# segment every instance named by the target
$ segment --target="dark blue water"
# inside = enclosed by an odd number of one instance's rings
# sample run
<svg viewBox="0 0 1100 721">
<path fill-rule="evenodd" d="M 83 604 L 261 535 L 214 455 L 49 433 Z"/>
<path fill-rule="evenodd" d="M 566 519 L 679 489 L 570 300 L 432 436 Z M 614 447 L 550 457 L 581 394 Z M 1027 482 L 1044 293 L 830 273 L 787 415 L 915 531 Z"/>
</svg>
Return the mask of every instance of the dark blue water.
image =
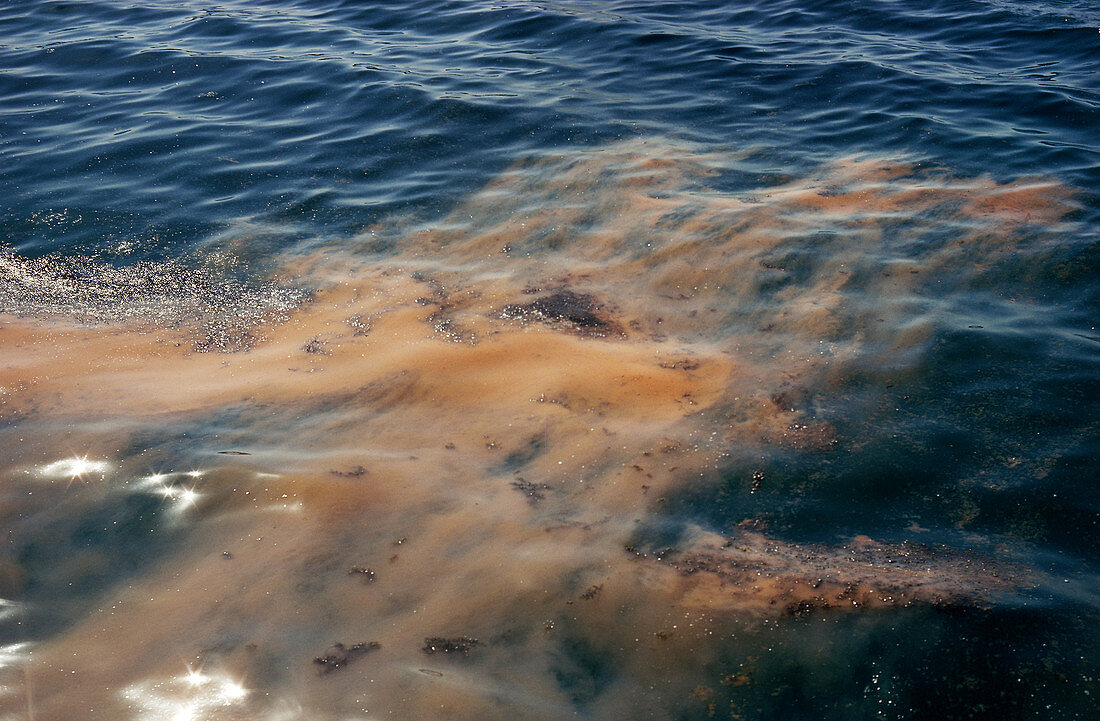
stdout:
<svg viewBox="0 0 1100 721">
<path fill-rule="evenodd" d="M 1089 3 L 943 3 L 917 9 L 894 3 L 615 4 L 611 3 L 279 3 L 251 4 L 10 2 L 3 11 L 3 217 L 9 243 L 22 252 L 95 252 L 120 243 L 142 257 L 187 252 L 249 222 L 277 246 L 345 235 L 394 212 L 437 213 L 478 187 L 516 157 L 631 136 L 659 133 L 723 148 L 764 150 L 775 170 L 794 173 L 814 159 L 855 152 L 889 152 L 1004 178 L 1050 172 L 1081 188 L 1096 188 L 1097 16 Z"/>
<path fill-rule="evenodd" d="M 737 440 L 663 499 L 640 543 L 652 551 L 699 527 L 725 534 L 747 518 L 786 544 L 828 544 L 863 535 L 896 543 L 912 540 L 1027 565 L 1039 580 L 1009 600 L 877 611 L 785 627 L 775 639 L 748 622 L 733 647 L 715 638 L 683 695 L 652 700 L 652 719 L 1100 719 L 1100 330 L 1100 7 L 1089 1 L 818 2 L 223 2 L 6 0 L 0 8 L 0 240 L 7 258 L 77 268 L 53 279 L 168 262 L 194 269 L 230 252 L 235 293 L 276 273 L 296 281 L 287 259 L 345 253 L 366 264 L 409 256 L 443 267 L 472 268 L 463 240 L 550 208 L 582 209 L 572 221 L 520 239 L 530 263 L 625 263 L 643 244 L 600 260 L 598 231 L 629 224 L 629 214 L 587 185 L 570 196 L 551 170 L 494 207 L 482 190 L 515 169 L 590 162 L 592 182 L 614 186 L 619 166 L 598 158 L 650 144 L 711 163 L 707 173 L 655 189 L 653 198 L 684 197 L 683 216 L 704 218 L 708 235 L 670 215 L 661 242 L 719 243 L 718 197 L 767 205 L 787 188 L 819 182 L 822 195 L 869 192 L 882 201 L 840 218 L 804 219 L 787 205 L 775 206 L 794 225 L 759 226 L 784 239 L 768 251 L 753 289 L 721 295 L 705 326 L 684 319 L 683 338 L 745 349 L 798 299 L 828 288 L 834 322 L 807 331 L 832 346 L 860 345 L 810 382 L 780 383 L 763 394 L 829 429 L 818 441 Z M 3 513 L 27 586 L 0 591 L 45 611 L 32 632 L 9 632 L 10 643 L 48 643 L 81 624 L 99 596 L 148 571 L 181 536 L 152 510 L 113 497 L 68 515 L 23 501 Z M 581 638 L 548 663 L 568 710 L 526 705 L 531 717 L 624 718 L 636 663 Z M 891 195 L 890 178 L 866 180 L 828 169 L 865 156 L 906 164 L 905 188 L 985 188 L 1037 183 L 1057 190 L 971 214 L 962 190 L 911 203 Z M 213 424 L 237 441 L 261 436 L 274 413 L 266 405 L 209 418 L 163 421 L 141 441 L 185 464 L 193 438 Z M 4 444 L 66 437 L 64 428 L 34 424 L 34 409 L 5 417 Z M 21 297 L 9 277 L 1 300 L 4 312 L 53 317 L 65 294 Z M 101 553 L 106 567 L 66 581 L 67 543 Z M 260 704 L 239 718 L 330 718 L 315 697 L 299 715 Z M 132 537 L 95 535 L 122 506 L 133 506 Z M 29 377 L 16 347 L 0 347 L 0 363 Z M 132 708 L 134 718 L 174 718 L 150 701 Z M 425 718 L 399 704 L 365 717 Z M 18 714 L 33 713 L 19 692 L 0 698 Z M 419 246 L 417 231 L 442 228 L 441 242 Z M 727 398 L 711 416 L 739 417 L 742 408 Z M 895 295 L 886 288 L 891 272 L 913 280 Z M 684 246 L 685 267 L 715 262 Z M 729 288 L 750 273 L 729 260 Z M 960 238 L 992 250 L 954 252 Z M 103 276 L 124 299 L 140 292 Z"/>
</svg>

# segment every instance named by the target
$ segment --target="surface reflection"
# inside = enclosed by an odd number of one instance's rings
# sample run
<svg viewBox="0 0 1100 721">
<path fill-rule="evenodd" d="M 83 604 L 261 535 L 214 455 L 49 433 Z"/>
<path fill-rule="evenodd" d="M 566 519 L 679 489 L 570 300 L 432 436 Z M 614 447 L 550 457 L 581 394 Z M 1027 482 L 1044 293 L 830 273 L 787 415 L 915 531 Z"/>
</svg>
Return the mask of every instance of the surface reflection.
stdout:
<svg viewBox="0 0 1100 721">
<path fill-rule="evenodd" d="M 86 456 L 75 456 L 69 458 L 61 459 L 41 466 L 38 470 L 39 475 L 46 478 L 77 480 L 84 480 L 86 476 L 103 476 L 114 469 L 114 465 L 108 461 L 90 459 Z"/>
<path fill-rule="evenodd" d="M 173 502 L 175 509 L 180 511 L 196 507 L 197 502 L 201 495 L 196 489 L 196 481 L 203 476 L 203 471 L 192 471 L 184 473 L 154 473 L 139 480 L 139 488 L 147 489 Z"/>
<path fill-rule="evenodd" d="M 247 697 L 248 691 L 239 681 L 225 674 L 188 669 L 187 673 L 166 679 L 150 679 L 128 686 L 121 692 L 121 696 L 135 713 L 135 719 L 151 721 L 198 721 L 240 717 L 233 714 L 234 708 Z"/>
</svg>

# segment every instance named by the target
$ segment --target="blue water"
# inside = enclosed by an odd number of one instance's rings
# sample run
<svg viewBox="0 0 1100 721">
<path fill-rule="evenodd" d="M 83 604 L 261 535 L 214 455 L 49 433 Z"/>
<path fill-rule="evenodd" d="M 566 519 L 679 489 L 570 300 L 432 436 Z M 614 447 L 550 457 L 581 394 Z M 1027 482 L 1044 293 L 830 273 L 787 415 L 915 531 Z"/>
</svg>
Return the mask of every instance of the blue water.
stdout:
<svg viewBox="0 0 1100 721">
<path fill-rule="evenodd" d="M 344 235 L 393 212 L 437 213 L 482 184 L 516 157 L 644 134 L 669 135 L 723 148 L 764 150 L 774 171 L 793 173 L 818 158 L 853 152 L 892 152 L 999 178 L 1050 172 L 1081 188 L 1096 188 L 1097 16 L 1090 3 L 945 3 L 917 8 L 895 3 L 626 4 L 600 3 L 277 3 L 251 4 L 10 2 L 3 11 L 3 217 L 9 243 L 23 253 L 97 251 L 112 243 L 130 243 L 141 256 L 187 252 L 243 220 L 262 226 L 276 246 Z"/>
<path fill-rule="evenodd" d="M 1035 596 L 997 606 L 846 618 L 823 641 L 822 630 L 787 631 L 770 660 L 756 660 L 752 684 L 717 681 L 737 662 L 718 648 L 699 669 L 699 700 L 654 708 L 653 718 L 808 719 L 1100 719 L 1100 598 L 1092 584 L 1100 575 L 1100 145 L 1100 11 L 1094 1 L 777 2 L 255 2 L 6 0 L 0 8 L 0 242 L 15 258 L 130 268 L 151 261 L 193 263 L 230 248 L 245 285 L 284 259 L 340 249 L 371 263 L 409 252 L 416 231 L 449 222 L 507 169 L 652 140 L 720 158 L 697 198 L 756 196 L 800 181 L 841 158 L 874 156 L 970 184 L 1044 181 L 1065 189 L 1065 215 L 1055 222 L 1029 216 L 1013 227 L 1015 249 L 988 257 L 936 255 L 963 231 L 981 237 L 980 220 L 952 217 L 948 204 L 871 211 L 894 261 L 903 257 L 927 272 L 891 328 L 923 319 L 924 336 L 906 356 L 875 335 L 873 313 L 860 305 L 881 275 L 877 263 L 854 268 L 834 340 L 865 333 L 871 350 L 835 371 L 827 391 L 794 389 L 791 402 L 834 428 L 840 451 L 820 454 L 789 446 L 734 448 L 703 479 L 686 482 L 664 502 L 650 546 L 674 542 L 684 523 L 724 530 L 751 516 L 791 543 L 828 543 L 862 534 L 899 541 L 908 523 L 942 543 L 996 555 L 1004 539 L 1028 544 L 1027 563 L 1074 589 L 1058 596 L 1041 582 Z M 808 230 L 775 253 L 775 262 L 793 274 L 760 289 L 753 309 L 729 303 L 701 337 L 730 336 L 764 326 L 787 286 L 817 282 L 834 247 L 864 243 L 856 221 Z M 622 664 L 574 647 L 574 671 L 557 675 L 566 693 L 577 716 L 597 719 Z M 51 581 L 24 593 L 31 606 L 68 593 L 53 630 L 40 623 L 28 640 L 43 643 L 89 614 L 79 594 Z M 105 556 L 133 555 L 124 570 L 96 575 L 79 593 L 101 593 L 153 563 L 130 537 L 104 541 Z M 64 549 L 51 551 L 37 538 L 13 552 L 31 576 L 63 563 Z M 610 221 L 594 206 L 589 224 L 567 229 L 574 237 Z M 98 527 L 115 506 L 64 522 Z M 549 236 L 524 250 L 534 259 L 559 249 Z M 142 510 L 138 535 L 155 532 L 160 521 Z M 892 686 L 880 686 L 876 662 L 892 668 Z M 21 416 L 3 421 L 12 439 L 20 433 Z M 749 493 L 746 479 L 761 468 L 765 481 Z M 2 309 L 28 311 L 24 301 L 8 296 Z M 0 361 L 13 365 L 19 350 L 0 347 Z M 191 431 L 166 423 L 181 445 Z M 170 547 L 178 528 L 156 540 Z M 849 632 L 867 643 L 846 647 Z M 435 261 L 449 263 L 445 242 Z"/>
</svg>

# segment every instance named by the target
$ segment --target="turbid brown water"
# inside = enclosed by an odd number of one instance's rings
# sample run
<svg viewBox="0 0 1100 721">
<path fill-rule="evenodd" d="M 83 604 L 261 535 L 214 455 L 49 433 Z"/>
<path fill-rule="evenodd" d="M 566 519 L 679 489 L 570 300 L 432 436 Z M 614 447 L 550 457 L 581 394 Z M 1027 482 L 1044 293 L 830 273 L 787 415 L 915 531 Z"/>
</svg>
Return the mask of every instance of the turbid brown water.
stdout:
<svg viewBox="0 0 1100 721">
<path fill-rule="evenodd" d="M 730 456 L 773 447 L 803 454 L 858 453 L 817 410 L 852 368 L 908 370 L 926 347 L 931 329 L 917 302 L 942 287 L 962 288 L 1042 231 L 1051 233 L 1074 204 L 1069 189 L 1039 178 L 1004 183 L 874 158 L 831 160 L 810 176 L 747 191 L 722 191 L 717 169 L 738 161 L 651 139 L 519 164 L 441 221 L 425 226 L 395 218 L 335 248 L 276 259 L 270 279 L 240 285 L 210 266 L 194 277 L 184 266 L 140 266 L 120 272 L 96 264 L 2 259 L 6 314 L 0 324 L 0 411 L 5 419 L 4 518 L 8 532 L 0 594 L 27 618 L 27 635 L 2 668 L 4 718 L 91 719 L 445 718 L 449 719 L 664 718 L 704 711 L 719 691 L 752 682 L 728 660 L 740 637 L 878 609 L 987 607 L 1008 602 L 1042 579 L 1010 545 L 992 553 L 908 540 L 838 537 L 831 544 L 788 541 L 751 516 L 720 528 L 687 519 L 665 535 L 671 497 L 712 480 Z M 952 239 L 908 257 L 897 237 L 931 230 Z M 746 495 L 769 482 L 762 472 L 742 479 Z"/>
</svg>

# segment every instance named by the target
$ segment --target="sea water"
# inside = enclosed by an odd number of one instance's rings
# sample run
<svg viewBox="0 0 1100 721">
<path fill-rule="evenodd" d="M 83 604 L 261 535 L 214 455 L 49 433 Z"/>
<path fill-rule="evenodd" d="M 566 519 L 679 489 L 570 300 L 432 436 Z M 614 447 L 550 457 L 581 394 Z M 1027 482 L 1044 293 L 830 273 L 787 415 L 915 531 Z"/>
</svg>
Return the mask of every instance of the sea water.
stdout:
<svg viewBox="0 0 1100 721">
<path fill-rule="evenodd" d="M 0 720 L 677 719 L 797 721 L 1100 718 L 1100 460 L 1100 144 L 1100 12 L 1091 2 L 676 2 L 255 2 L 7 0 L 0 20 Z"/>
</svg>

